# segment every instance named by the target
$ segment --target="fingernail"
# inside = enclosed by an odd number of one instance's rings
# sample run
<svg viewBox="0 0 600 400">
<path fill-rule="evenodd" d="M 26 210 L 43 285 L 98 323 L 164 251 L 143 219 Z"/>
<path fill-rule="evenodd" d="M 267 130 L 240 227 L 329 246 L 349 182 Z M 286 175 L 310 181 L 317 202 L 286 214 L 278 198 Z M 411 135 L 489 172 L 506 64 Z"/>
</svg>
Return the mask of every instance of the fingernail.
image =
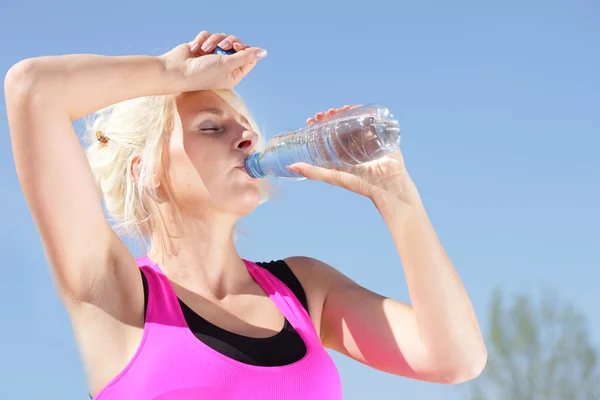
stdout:
<svg viewBox="0 0 600 400">
<path fill-rule="evenodd" d="M 221 49 L 227 50 L 230 45 L 231 47 L 231 42 L 227 39 L 225 39 L 221 41 L 217 46 L 223 48 Z"/>
<path fill-rule="evenodd" d="M 210 49 L 212 45 L 212 43 L 208 42 L 208 41 L 204 43 L 201 48 L 202 48 L 203 51 L 208 52 L 209 48 Z"/>
<path fill-rule="evenodd" d="M 267 51 L 263 49 L 259 49 L 255 54 L 257 59 L 261 59 L 265 57 L 267 55 Z"/>
<path fill-rule="evenodd" d="M 196 52 L 199 47 L 199 44 L 198 43 L 194 43 L 191 48 L 192 53 L 193 52 Z"/>
</svg>

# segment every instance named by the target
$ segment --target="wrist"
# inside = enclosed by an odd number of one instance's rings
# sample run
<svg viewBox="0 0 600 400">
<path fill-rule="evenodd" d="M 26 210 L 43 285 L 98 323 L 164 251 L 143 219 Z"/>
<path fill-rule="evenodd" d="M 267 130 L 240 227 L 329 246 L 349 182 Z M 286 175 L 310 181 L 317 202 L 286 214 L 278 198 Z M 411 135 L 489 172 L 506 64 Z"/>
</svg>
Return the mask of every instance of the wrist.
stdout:
<svg viewBox="0 0 600 400">
<path fill-rule="evenodd" d="M 388 182 L 384 185 L 374 188 L 369 198 L 381 213 L 397 212 L 403 210 L 417 210 L 423 205 L 417 188 L 414 182 L 406 172 L 400 177 Z"/>
<path fill-rule="evenodd" d="M 405 168 L 404 170 L 394 174 L 386 179 L 383 179 L 374 184 L 368 197 L 373 201 L 387 199 L 392 199 L 396 198 L 411 203 L 419 200 L 419 195 L 418 190 L 414 182 L 406 170 Z"/>
<path fill-rule="evenodd" d="M 166 54 L 160 56 L 154 57 L 159 64 L 162 71 L 162 91 L 166 94 L 175 94 L 183 92 L 185 87 L 185 78 L 182 66 L 178 63 L 175 62 Z"/>
</svg>

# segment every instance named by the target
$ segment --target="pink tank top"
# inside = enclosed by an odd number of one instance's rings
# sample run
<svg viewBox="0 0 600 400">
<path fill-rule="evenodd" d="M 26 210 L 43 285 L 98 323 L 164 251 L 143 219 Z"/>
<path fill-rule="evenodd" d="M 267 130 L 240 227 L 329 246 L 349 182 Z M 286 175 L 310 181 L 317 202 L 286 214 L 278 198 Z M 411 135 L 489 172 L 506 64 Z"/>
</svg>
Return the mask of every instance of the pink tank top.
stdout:
<svg viewBox="0 0 600 400">
<path fill-rule="evenodd" d="M 340 377 L 333 361 L 322 345 L 309 315 L 288 287 L 266 270 L 249 261 L 244 260 L 250 274 L 268 295 L 305 342 L 307 350 L 306 355 L 301 360 L 285 366 L 256 366 L 243 363 L 225 356 L 201 342 L 189 329 L 175 293 L 169 281 L 156 264 L 145 256 L 137 260 L 148 281 L 148 301 L 145 326 L 141 343 L 136 353 L 124 370 L 96 395 L 95 400 L 258 400 L 322 400 L 337 400 L 343 398 Z"/>
</svg>

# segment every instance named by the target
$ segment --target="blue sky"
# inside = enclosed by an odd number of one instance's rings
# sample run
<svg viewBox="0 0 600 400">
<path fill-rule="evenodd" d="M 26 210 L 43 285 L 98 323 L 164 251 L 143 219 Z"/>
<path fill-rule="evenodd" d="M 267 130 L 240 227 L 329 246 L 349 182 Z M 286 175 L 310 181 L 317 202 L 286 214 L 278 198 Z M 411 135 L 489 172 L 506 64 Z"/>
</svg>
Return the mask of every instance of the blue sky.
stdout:
<svg viewBox="0 0 600 400">
<path fill-rule="evenodd" d="M 403 154 L 438 233 L 467 288 L 484 328 L 492 289 L 536 291 L 547 287 L 556 289 L 562 298 L 576 304 L 587 316 L 593 340 L 600 348 L 600 295 L 600 156 L 600 3 L 592 0 L 532 1 L 343 1 L 119 2 L 111 0 L 101 2 L 4 1 L 0 15 L 0 35 L 3 39 L 0 66 L 3 75 L 18 60 L 37 55 L 73 53 L 128 54 L 158 54 L 194 37 L 199 30 L 222 31 L 238 35 L 248 43 L 266 48 L 270 53 L 238 88 L 268 136 L 284 129 L 297 128 L 313 113 L 346 104 L 377 102 L 389 106 L 401 122 Z M 37 234 L 19 188 L 12 159 L 5 109 L 0 114 L 0 184 L 3 192 L 0 210 L 0 253 L 4 256 L 0 294 L 0 399 L 85 399 L 87 389 L 67 317 L 55 294 Z M 378 212 L 366 199 L 323 183 L 304 181 L 279 183 L 279 196 L 259 208 L 240 225 L 248 233 L 239 240 L 240 255 L 253 260 L 266 260 L 305 254 L 325 260 L 370 289 L 408 301 L 406 285 L 393 243 Z M 416 382 L 375 371 L 334 354 L 344 382 L 345 399 L 464 399 L 462 388 Z"/>
</svg>

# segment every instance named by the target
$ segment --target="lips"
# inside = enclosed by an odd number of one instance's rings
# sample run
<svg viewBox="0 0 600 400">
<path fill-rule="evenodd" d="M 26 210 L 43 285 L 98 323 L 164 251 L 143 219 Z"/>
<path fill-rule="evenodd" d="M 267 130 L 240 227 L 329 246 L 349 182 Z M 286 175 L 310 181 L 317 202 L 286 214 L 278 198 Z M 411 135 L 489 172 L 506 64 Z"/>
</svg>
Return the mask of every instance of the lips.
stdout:
<svg viewBox="0 0 600 400">
<path fill-rule="evenodd" d="M 238 169 L 242 171 L 247 174 L 247 172 L 245 166 L 242 164 L 239 165 L 234 168 L 237 169 Z"/>
<path fill-rule="evenodd" d="M 244 164 L 242 162 L 242 164 L 235 166 L 234 169 L 238 169 L 242 171 L 244 171 L 243 172 L 245 176 L 254 181 L 259 179 L 258 178 L 252 177 L 248 172 L 246 169 Z"/>
</svg>

